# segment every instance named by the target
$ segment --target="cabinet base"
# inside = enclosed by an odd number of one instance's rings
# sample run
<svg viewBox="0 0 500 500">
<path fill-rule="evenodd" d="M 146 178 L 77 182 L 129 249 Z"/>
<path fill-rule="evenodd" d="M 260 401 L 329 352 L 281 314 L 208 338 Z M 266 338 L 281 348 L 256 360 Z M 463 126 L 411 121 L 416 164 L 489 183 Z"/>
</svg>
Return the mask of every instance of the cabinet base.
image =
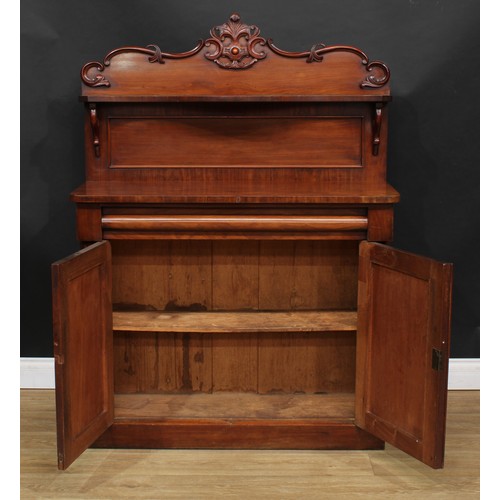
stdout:
<svg viewBox="0 0 500 500">
<path fill-rule="evenodd" d="M 323 420 L 297 420 L 293 421 L 259 420 L 203 420 L 169 420 L 155 421 L 122 420 L 114 422 L 92 446 L 102 448 L 165 448 L 236 449 L 384 449 L 384 442 L 351 423 L 342 423 Z"/>
</svg>

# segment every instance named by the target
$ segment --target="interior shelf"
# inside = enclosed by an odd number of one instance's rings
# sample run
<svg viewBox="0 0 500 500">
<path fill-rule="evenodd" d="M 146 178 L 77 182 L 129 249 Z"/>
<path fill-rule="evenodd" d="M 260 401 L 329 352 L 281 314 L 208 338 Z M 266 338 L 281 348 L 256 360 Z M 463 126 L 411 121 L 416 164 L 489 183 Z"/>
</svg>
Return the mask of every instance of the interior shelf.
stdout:
<svg viewBox="0 0 500 500">
<path fill-rule="evenodd" d="M 113 330 L 118 331 L 181 333 L 237 333 L 282 332 L 314 332 L 357 331 L 357 311 L 304 311 L 242 312 L 238 311 L 224 312 L 179 312 L 146 311 L 142 312 L 113 312 Z"/>
<path fill-rule="evenodd" d="M 153 420 L 184 418 L 223 419 L 310 419 L 335 419 L 341 421 L 351 421 L 354 417 L 354 393 L 318 394 L 268 394 L 217 392 L 212 394 L 202 393 L 180 394 L 115 394 L 115 419 L 155 419 Z"/>
</svg>

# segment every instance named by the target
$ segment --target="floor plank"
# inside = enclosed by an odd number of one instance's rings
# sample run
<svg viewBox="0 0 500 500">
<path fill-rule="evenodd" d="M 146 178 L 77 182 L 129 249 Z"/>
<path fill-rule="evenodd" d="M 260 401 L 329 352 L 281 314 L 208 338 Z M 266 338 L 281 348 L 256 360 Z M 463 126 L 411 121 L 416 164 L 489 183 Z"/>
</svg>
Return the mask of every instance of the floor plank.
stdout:
<svg viewBox="0 0 500 500">
<path fill-rule="evenodd" d="M 119 450 L 89 449 L 65 472 L 57 471 L 55 425 L 54 390 L 21 390 L 21 498 L 26 499 L 166 499 L 263 499 L 332 499 L 475 499 L 479 498 L 479 391 L 453 391 L 449 393 L 446 452 L 444 469 L 434 471 L 389 445 L 384 451 L 337 451 L 185 450 Z"/>
</svg>

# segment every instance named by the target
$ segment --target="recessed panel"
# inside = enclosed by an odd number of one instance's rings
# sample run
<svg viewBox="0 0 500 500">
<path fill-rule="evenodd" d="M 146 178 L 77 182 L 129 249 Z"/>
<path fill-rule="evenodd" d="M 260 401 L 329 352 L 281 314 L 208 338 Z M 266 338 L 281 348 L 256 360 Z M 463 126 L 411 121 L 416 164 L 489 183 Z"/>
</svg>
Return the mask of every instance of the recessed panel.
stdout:
<svg viewBox="0 0 500 500">
<path fill-rule="evenodd" d="M 420 441 L 423 435 L 425 384 L 426 365 L 428 356 L 426 332 L 430 314 L 429 305 L 430 281 L 374 264 L 373 269 L 373 304 L 372 317 L 374 334 L 372 340 L 372 351 L 380 353 L 371 360 L 372 375 L 368 408 L 372 415 L 386 422 L 400 421 L 399 431 Z"/>
<path fill-rule="evenodd" d="M 289 118 L 259 117 L 224 118 L 216 117 L 184 118 L 130 117 L 130 118 L 109 118 L 109 167 L 115 168 L 230 167 L 360 167 L 362 163 L 362 117 Z"/>
</svg>

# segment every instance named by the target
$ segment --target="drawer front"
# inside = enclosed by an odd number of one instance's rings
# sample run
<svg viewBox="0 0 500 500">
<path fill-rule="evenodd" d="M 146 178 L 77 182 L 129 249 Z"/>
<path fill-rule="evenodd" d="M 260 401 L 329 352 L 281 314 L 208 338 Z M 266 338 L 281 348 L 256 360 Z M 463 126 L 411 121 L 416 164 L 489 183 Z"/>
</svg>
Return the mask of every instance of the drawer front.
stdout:
<svg viewBox="0 0 500 500">
<path fill-rule="evenodd" d="M 260 239 L 270 239 L 313 237 L 323 236 L 324 238 L 344 236 L 351 236 L 355 239 L 368 229 L 368 218 L 364 215 L 224 215 L 219 214 L 211 215 L 137 215 L 109 214 L 102 217 L 103 236 L 108 239 L 144 237 L 148 235 L 153 238 L 204 238 L 225 239 L 229 238 Z"/>
<path fill-rule="evenodd" d="M 77 204 L 77 227 L 79 240 L 83 242 L 99 241 L 103 239 L 289 239 L 342 239 L 378 241 L 385 242 L 392 240 L 393 228 L 393 206 L 378 205 L 368 208 L 332 208 L 310 207 L 288 208 L 268 207 L 256 208 L 246 207 L 236 208 L 232 207 L 146 206 L 124 206 L 104 207 L 98 204 Z"/>
</svg>

